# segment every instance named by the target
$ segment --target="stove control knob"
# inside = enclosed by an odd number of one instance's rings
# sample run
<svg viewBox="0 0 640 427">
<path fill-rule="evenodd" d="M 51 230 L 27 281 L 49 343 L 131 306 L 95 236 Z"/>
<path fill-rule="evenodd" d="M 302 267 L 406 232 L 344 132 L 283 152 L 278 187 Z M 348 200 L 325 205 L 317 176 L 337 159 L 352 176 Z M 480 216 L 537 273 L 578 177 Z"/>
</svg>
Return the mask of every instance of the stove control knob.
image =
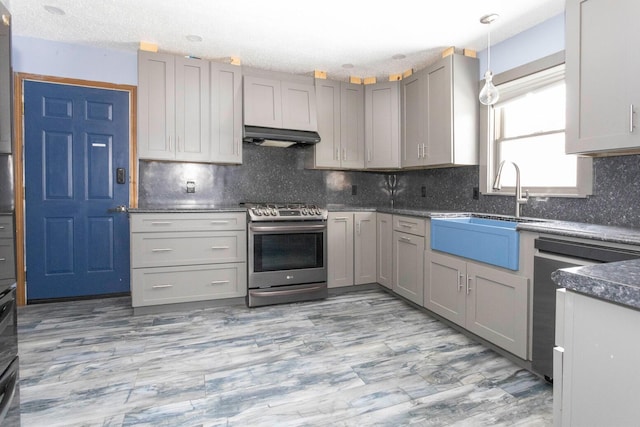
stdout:
<svg viewBox="0 0 640 427">
<path fill-rule="evenodd" d="M 257 216 L 261 216 L 262 214 L 261 210 L 258 208 L 253 208 L 252 210 L 253 214 Z"/>
<path fill-rule="evenodd" d="M 301 211 L 302 215 L 306 215 L 304 216 L 308 215 L 309 212 L 308 211 L 306 208 L 302 208 Z"/>
</svg>

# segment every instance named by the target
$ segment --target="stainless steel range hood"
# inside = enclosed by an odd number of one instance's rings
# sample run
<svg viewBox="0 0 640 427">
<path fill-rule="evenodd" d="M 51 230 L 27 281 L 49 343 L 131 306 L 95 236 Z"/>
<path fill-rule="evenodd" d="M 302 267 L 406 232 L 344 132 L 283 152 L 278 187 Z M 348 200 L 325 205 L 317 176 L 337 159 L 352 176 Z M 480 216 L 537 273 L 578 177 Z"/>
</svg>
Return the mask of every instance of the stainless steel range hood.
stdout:
<svg viewBox="0 0 640 427">
<path fill-rule="evenodd" d="M 312 145 L 318 143 L 321 139 L 318 133 L 313 131 L 306 131 L 263 127 L 244 125 L 244 136 L 243 141 L 265 146 L 288 147 L 292 145 Z"/>
</svg>

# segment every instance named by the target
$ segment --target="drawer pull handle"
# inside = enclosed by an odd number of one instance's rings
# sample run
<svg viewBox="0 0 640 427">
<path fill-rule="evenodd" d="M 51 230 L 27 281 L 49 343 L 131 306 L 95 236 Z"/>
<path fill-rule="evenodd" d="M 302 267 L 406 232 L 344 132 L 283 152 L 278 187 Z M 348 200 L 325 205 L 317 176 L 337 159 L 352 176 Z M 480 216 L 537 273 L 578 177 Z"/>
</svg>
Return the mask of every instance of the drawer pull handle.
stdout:
<svg viewBox="0 0 640 427">
<path fill-rule="evenodd" d="M 212 280 L 211 285 L 218 285 L 231 283 L 227 280 L 220 280 L 218 281 L 213 281 Z"/>
<path fill-rule="evenodd" d="M 152 252 L 169 252 L 173 250 L 174 249 L 168 248 L 155 248 L 157 249 L 152 249 Z"/>
<path fill-rule="evenodd" d="M 335 216 L 334 221 L 344 221 L 348 220 L 348 217 L 336 217 Z"/>
<path fill-rule="evenodd" d="M 411 239 L 406 237 L 400 237 L 400 240 L 406 242 L 411 242 Z"/>
<path fill-rule="evenodd" d="M 151 222 L 152 227 L 153 226 L 158 225 L 170 225 L 173 223 L 169 221 L 154 221 L 156 222 Z"/>
<path fill-rule="evenodd" d="M 460 292 L 461 291 L 463 287 L 463 283 L 465 276 L 465 275 L 460 272 L 458 272 L 459 276 L 458 281 L 458 292 Z"/>
<path fill-rule="evenodd" d="M 210 248 L 213 250 L 224 250 L 229 249 L 229 246 L 214 246 Z"/>
<path fill-rule="evenodd" d="M 6 260 L 6 258 L 0 258 L 0 262 L 5 262 Z"/>
<path fill-rule="evenodd" d="M 214 224 L 228 224 L 229 222 L 230 221 L 218 220 L 214 220 L 209 223 Z"/>
<path fill-rule="evenodd" d="M 162 284 L 160 285 L 153 285 L 152 288 L 155 289 L 160 289 L 171 288 L 174 286 L 170 284 Z"/>
<path fill-rule="evenodd" d="M 4 230 L 5 228 L 5 226 L 0 226 L 0 230 Z"/>
<path fill-rule="evenodd" d="M 412 228 L 413 226 L 414 225 L 400 223 L 400 226 L 406 228 Z"/>
</svg>

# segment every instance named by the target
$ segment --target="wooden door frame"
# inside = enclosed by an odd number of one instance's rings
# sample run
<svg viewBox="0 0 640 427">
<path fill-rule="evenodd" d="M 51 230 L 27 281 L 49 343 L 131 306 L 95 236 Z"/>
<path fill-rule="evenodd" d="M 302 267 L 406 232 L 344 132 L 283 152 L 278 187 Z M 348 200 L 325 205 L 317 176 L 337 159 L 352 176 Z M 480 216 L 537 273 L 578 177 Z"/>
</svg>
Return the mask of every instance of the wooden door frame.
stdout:
<svg viewBox="0 0 640 427">
<path fill-rule="evenodd" d="M 111 90 L 125 91 L 129 93 L 129 207 L 137 207 L 138 196 L 137 192 L 138 170 L 136 145 L 137 125 L 137 87 L 132 85 L 126 85 L 25 73 L 14 73 L 14 93 L 13 106 L 14 138 L 15 142 L 13 149 L 14 185 L 15 235 L 17 298 L 17 302 L 20 307 L 26 305 L 25 226 L 25 194 L 24 171 L 24 82 L 29 81 L 34 81 L 87 87 Z"/>
</svg>

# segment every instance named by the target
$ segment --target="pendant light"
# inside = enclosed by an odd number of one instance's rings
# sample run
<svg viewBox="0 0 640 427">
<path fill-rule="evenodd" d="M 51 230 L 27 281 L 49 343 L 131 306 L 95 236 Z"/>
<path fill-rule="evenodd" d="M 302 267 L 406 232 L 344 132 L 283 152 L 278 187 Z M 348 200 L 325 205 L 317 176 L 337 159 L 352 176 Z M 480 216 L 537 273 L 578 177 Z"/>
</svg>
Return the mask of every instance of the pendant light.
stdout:
<svg viewBox="0 0 640 427">
<path fill-rule="evenodd" d="M 490 106 L 496 103 L 499 98 L 499 92 L 492 82 L 493 74 L 490 68 L 490 46 L 491 42 L 490 37 L 490 29 L 488 32 L 487 57 L 487 70 L 484 75 L 485 83 L 479 94 L 479 100 L 482 104 Z M 488 14 L 480 18 L 480 22 L 483 24 L 489 25 L 496 20 L 500 16 L 497 14 Z"/>
</svg>

